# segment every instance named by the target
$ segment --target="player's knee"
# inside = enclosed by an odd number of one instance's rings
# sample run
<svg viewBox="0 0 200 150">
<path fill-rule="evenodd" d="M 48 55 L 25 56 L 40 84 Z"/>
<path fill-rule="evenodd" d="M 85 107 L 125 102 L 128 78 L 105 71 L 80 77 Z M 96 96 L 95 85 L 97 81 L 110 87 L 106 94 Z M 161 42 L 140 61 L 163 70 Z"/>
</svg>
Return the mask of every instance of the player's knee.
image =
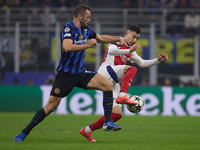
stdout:
<svg viewBox="0 0 200 150">
<path fill-rule="evenodd" d="M 128 73 L 128 71 L 136 73 L 137 72 L 137 68 L 133 66 L 132 66 L 128 68 L 127 71 Z"/>
<path fill-rule="evenodd" d="M 60 102 L 58 101 L 48 101 L 44 108 L 45 109 L 45 113 L 48 114 L 49 114 L 55 110 L 58 106 Z"/>
<path fill-rule="evenodd" d="M 113 90 L 113 83 L 110 81 L 109 80 L 106 84 L 104 91 L 109 91 Z"/>
</svg>

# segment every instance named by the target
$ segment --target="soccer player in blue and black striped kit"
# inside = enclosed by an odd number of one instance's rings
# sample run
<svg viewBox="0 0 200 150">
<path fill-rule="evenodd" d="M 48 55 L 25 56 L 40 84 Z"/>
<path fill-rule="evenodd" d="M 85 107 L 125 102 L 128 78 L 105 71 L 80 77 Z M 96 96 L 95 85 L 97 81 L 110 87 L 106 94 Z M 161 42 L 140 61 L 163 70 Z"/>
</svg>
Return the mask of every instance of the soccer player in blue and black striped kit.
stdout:
<svg viewBox="0 0 200 150">
<path fill-rule="evenodd" d="M 74 9 L 74 14 L 73 21 L 69 23 L 65 24 L 61 32 L 61 53 L 62 53 L 60 62 L 57 68 L 57 73 L 56 78 L 51 91 L 49 99 L 46 105 L 40 110 L 36 112 L 34 116 L 30 122 L 14 139 L 14 141 L 18 141 L 20 142 L 24 140 L 32 129 L 39 123 L 48 115 L 55 110 L 60 103 L 61 99 L 69 94 L 75 86 L 85 89 L 95 89 L 103 91 L 103 102 L 105 121 L 103 128 L 107 131 L 112 130 L 117 130 L 121 129 L 121 126 L 115 124 L 110 118 L 112 110 L 113 100 L 113 94 L 112 92 L 113 86 L 112 82 L 107 79 L 103 76 L 99 74 L 92 72 L 86 71 L 84 65 L 85 49 L 93 47 L 97 42 L 102 43 L 107 43 L 118 42 L 124 45 L 124 40 L 122 37 L 103 35 L 99 35 L 94 32 L 88 25 L 90 21 L 91 15 L 90 8 L 85 5 L 79 5 Z M 88 44 L 88 39 L 90 40 Z"/>
</svg>

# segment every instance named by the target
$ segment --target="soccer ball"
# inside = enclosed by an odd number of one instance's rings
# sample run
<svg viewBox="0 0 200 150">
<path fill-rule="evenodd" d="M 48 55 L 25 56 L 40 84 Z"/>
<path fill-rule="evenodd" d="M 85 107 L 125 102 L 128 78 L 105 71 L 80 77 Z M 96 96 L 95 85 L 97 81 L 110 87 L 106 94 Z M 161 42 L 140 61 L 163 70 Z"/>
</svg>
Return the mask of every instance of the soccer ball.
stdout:
<svg viewBox="0 0 200 150">
<path fill-rule="evenodd" d="M 135 105 L 130 105 L 126 104 L 127 109 L 131 112 L 133 113 L 137 113 L 141 111 L 142 110 L 144 106 L 144 102 L 141 97 L 140 97 L 136 95 L 133 95 L 129 97 L 129 99 L 137 102 L 139 104 Z"/>
</svg>

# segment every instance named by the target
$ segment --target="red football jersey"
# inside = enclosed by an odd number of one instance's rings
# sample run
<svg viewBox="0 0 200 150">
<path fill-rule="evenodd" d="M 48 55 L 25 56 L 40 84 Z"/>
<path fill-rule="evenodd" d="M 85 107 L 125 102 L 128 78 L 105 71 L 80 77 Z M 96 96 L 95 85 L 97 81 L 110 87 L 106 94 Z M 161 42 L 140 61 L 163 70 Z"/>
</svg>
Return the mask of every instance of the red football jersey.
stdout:
<svg viewBox="0 0 200 150">
<path fill-rule="evenodd" d="M 114 61 L 113 64 L 116 65 L 126 65 L 129 60 L 131 56 L 131 53 L 127 54 L 125 54 L 117 56 L 112 56 L 114 57 Z M 130 49 L 130 47 L 129 47 L 125 44 L 121 46 L 119 46 L 119 49 L 123 50 L 124 49 Z M 104 57 L 103 62 L 105 62 L 108 54 L 109 48 L 109 46 L 108 46 L 105 53 Z"/>
</svg>

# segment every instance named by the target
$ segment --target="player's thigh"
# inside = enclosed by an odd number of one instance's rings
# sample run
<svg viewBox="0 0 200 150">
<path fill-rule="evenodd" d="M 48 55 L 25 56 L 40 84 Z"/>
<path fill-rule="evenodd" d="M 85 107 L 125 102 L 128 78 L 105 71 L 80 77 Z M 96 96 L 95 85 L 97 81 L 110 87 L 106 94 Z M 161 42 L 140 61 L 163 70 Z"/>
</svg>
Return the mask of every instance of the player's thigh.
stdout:
<svg viewBox="0 0 200 150">
<path fill-rule="evenodd" d="M 124 68 L 127 66 L 125 65 L 119 65 L 115 66 L 111 66 L 111 67 L 115 73 L 117 77 L 119 83 L 120 82 L 121 82 L 124 75 Z M 111 76 L 112 76 L 112 75 L 111 74 Z"/>
<path fill-rule="evenodd" d="M 107 67 L 106 66 L 102 66 L 98 69 L 98 73 L 102 75 L 108 79 L 108 80 L 113 81 L 114 81 L 111 77 L 107 70 Z"/>
<path fill-rule="evenodd" d="M 76 84 L 78 79 L 80 79 L 80 77 L 79 76 L 75 76 L 72 74 L 70 74 L 62 72 L 58 72 L 57 74 L 51 90 L 50 95 L 56 97 L 64 97 L 68 95 L 72 90 Z"/>
<path fill-rule="evenodd" d="M 124 74 L 126 73 L 128 68 L 132 66 L 130 66 L 126 65 L 123 70 Z"/>
<path fill-rule="evenodd" d="M 87 85 L 87 88 L 90 89 L 95 89 L 103 91 L 109 91 L 113 89 L 113 83 L 106 78 L 102 75 L 100 74 L 96 74 L 90 81 Z"/>
</svg>

